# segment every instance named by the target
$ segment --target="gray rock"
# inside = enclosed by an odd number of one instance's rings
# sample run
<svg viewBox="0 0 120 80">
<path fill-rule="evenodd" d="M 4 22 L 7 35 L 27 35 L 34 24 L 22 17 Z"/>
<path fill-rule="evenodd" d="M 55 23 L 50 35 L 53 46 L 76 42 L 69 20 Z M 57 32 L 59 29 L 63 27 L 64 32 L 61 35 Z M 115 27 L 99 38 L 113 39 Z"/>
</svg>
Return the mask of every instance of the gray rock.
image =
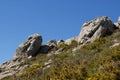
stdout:
<svg viewBox="0 0 120 80">
<path fill-rule="evenodd" d="M 114 30 L 114 26 L 112 22 L 108 17 L 104 16 L 102 17 L 100 17 L 88 22 L 83 24 L 82 29 L 78 37 L 78 41 L 80 44 L 84 44 L 92 42 L 101 37 L 103 37 L 107 35 L 112 34 Z"/>
<path fill-rule="evenodd" d="M 0 67 L 2 70 L 2 72 L 0 72 L 0 79 L 4 78 L 8 76 L 15 75 L 13 74 L 18 73 L 23 71 L 29 66 L 27 65 L 20 66 L 20 62 L 13 62 L 12 60 L 10 61 L 5 63 L 0 66 Z"/>
<path fill-rule="evenodd" d="M 29 67 L 28 66 L 28 65 L 25 65 L 23 66 L 18 69 L 20 74 L 22 72 Z"/>
<path fill-rule="evenodd" d="M 0 80 L 6 77 L 10 76 L 15 75 L 15 73 L 19 72 L 18 71 L 14 69 L 9 69 L 0 73 Z"/>
<path fill-rule="evenodd" d="M 24 42 L 18 47 L 16 55 L 20 55 L 24 56 L 28 55 L 26 56 L 34 56 L 38 51 L 39 50 L 42 43 L 42 36 L 41 36 L 38 34 L 34 34 L 30 36 L 29 36 L 27 40 Z"/>
<path fill-rule="evenodd" d="M 20 45 L 17 50 L 16 53 L 11 60 L 6 62 L 1 65 L 0 66 L 1 70 L 2 68 L 2 72 L 0 74 L 0 79 L 1 79 L 8 76 L 15 74 L 16 72 L 20 72 L 27 68 L 28 65 L 22 65 L 21 67 L 20 63 L 25 61 L 29 56 L 33 56 L 36 55 L 36 54 L 39 50 L 41 46 L 42 42 L 42 36 L 41 36 L 38 34 L 34 34 L 30 36 L 29 36 L 27 40 Z"/>
<path fill-rule="evenodd" d="M 47 53 L 52 49 L 57 47 L 57 44 L 56 40 L 51 40 L 46 44 L 41 46 L 40 51 L 38 52 L 43 53 Z"/>
<path fill-rule="evenodd" d="M 66 40 L 65 39 L 65 44 L 66 44 L 70 45 L 73 40 L 78 41 L 78 36 L 70 38 Z"/>
<path fill-rule="evenodd" d="M 42 45 L 39 52 L 42 53 L 48 53 L 48 52 L 50 49 L 51 48 L 47 45 Z"/>
<path fill-rule="evenodd" d="M 51 40 L 45 45 L 48 45 L 51 49 L 57 46 L 57 44 L 56 40 Z"/>
<path fill-rule="evenodd" d="M 56 55 L 62 53 L 64 50 L 64 48 L 61 48 L 57 50 L 57 52 L 56 50 L 54 54 Z"/>
<path fill-rule="evenodd" d="M 44 63 L 43 71 L 44 70 L 45 70 L 51 67 L 52 61 L 50 58 L 48 61 Z"/>
<path fill-rule="evenodd" d="M 9 71 L 5 71 L 5 72 L 0 73 L 0 80 L 8 76 L 10 76 L 14 74 Z"/>
<path fill-rule="evenodd" d="M 57 45 L 65 42 L 64 40 L 59 40 L 57 43 Z"/>
<path fill-rule="evenodd" d="M 115 47 L 120 45 L 120 43 L 115 43 L 111 46 L 110 47 L 111 49 Z"/>
</svg>

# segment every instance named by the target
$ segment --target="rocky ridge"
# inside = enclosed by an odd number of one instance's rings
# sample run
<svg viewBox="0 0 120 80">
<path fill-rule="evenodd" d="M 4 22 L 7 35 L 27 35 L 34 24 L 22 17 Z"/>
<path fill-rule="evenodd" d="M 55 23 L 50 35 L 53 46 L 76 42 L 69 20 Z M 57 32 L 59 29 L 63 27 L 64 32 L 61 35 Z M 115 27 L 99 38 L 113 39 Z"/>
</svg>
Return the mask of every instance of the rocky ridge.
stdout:
<svg viewBox="0 0 120 80">
<path fill-rule="evenodd" d="M 78 42 L 79 43 L 78 46 L 79 48 L 79 46 L 94 42 L 95 40 L 108 35 L 111 35 L 115 29 L 120 28 L 120 16 L 118 21 L 117 23 L 113 23 L 108 17 L 104 16 L 103 17 L 99 17 L 95 19 L 83 24 L 82 29 L 79 35 L 77 36 L 64 41 L 65 40 L 62 40 L 58 42 L 54 41 L 56 40 L 51 40 L 47 43 L 43 45 L 42 42 L 42 36 L 38 34 L 34 34 L 28 37 L 28 39 L 20 45 L 16 51 L 16 53 L 11 60 L 6 62 L 1 65 L 0 64 L 0 69 L 2 69 L 2 71 L 0 73 L 0 79 L 1 79 L 8 76 L 13 75 L 13 74 L 21 72 L 26 69 L 29 65 L 24 65 L 20 66 L 20 63 L 26 61 L 24 60 L 29 59 L 35 56 L 39 53 L 48 53 L 49 55 L 49 51 L 54 48 L 56 50 L 55 53 L 56 54 L 58 54 L 64 50 L 62 49 L 57 49 L 57 45 L 61 42 L 62 42 L 69 45 L 74 40 Z M 48 62 L 52 62 L 50 59 Z M 49 66 L 51 65 L 46 66 L 48 67 Z M 45 70 L 46 68 L 46 67 L 44 68 Z M 46 63 L 47 65 L 47 62 Z"/>
</svg>

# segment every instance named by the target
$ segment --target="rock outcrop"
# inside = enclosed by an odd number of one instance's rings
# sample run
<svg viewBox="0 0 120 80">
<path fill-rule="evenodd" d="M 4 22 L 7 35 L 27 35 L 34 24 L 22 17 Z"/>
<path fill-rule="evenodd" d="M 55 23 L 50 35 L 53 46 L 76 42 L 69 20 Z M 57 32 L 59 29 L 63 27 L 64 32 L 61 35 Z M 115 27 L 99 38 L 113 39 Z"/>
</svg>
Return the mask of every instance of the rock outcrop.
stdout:
<svg viewBox="0 0 120 80">
<path fill-rule="evenodd" d="M 57 47 L 57 41 L 55 40 L 51 40 L 45 45 L 48 45 L 50 48 L 51 49 L 55 47 Z"/>
<path fill-rule="evenodd" d="M 114 29 L 116 29 L 115 25 L 114 25 L 110 19 L 106 16 L 102 16 L 104 17 L 99 17 L 95 19 L 85 23 L 83 25 L 79 35 L 75 37 L 65 40 L 66 45 L 67 44 L 71 44 L 71 41 L 75 40 L 76 42 L 77 40 L 80 45 L 90 43 L 101 37 L 103 37 L 107 35 L 109 35 L 113 33 Z M 120 22 L 120 17 L 119 19 L 117 24 L 119 24 Z"/>
<path fill-rule="evenodd" d="M 74 37 L 73 37 L 69 39 L 65 40 L 65 44 L 66 44 L 70 45 L 73 40 L 78 41 L 79 36 L 78 38 L 78 36 Z"/>
<path fill-rule="evenodd" d="M 61 41 L 60 39 L 57 43 L 57 45 L 65 42 L 65 41 L 61 39 Z"/>
<path fill-rule="evenodd" d="M 34 34 L 30 36 L 29 36 L 27 40 L 24 42 L 18 47 L 16 55 L 21 55 L 32 56 L 36 55 L 36 54 L 40 48 L 40 47 L 42 43 L 42 36 L 41 36 L 38 34 Z"/>
<path fill-rule="evenodd" d="M 44 45 L 42 45 L 42 36 L 38 34 L 34 34 L 30 36 L 29 36 L 27 40 L 20 45 L 19 46 L 17 50 L 16 49 L 16 53 L 11 60 L 6 62 L 1 65 L 0 64 L 0 69 L 2 69 L 2 71 L 0 73 L 0 79 L 1 79 L 3 78 L 14 74 L 17 73 L 24 71 L 24 69 L 26 69 L 29 65 L 30 64 L 26 64 L 22 65 L 20 64 L 23 63 L 27 60 L 33 57 L 34 56 L 35 56 L 39 53 L 48 53 L 48 51 L 50 51 L 52 49 L 57 47 L 57 43 L 56 40 L 51 40 L 47 43 Z"/>
<path fill-rule="evenodd" d="M 41 46 L 42 42 L 42 36 L 41 36 L 38 34 L 34 34 L 30 36 L 29 36 L 27 40 L 20 45 L 17 50 L 16 53 L 11 60 L 6 62 L 1 65 L 0 66 L 1 70 L 2 68 L 2 72 L 0 74 L 0 79 L 1 79 L 8 76 L 15 74 L 15 73 L 23 71 L 24 69 L 28 67 L 28 65 L 21 65 L 23 66 L 19 65 L 23 62 L 23 64 L 27 57 L 28 58 L 29 56 L 33 56 L 36 55 L 36 54 L 39 50 Z"/>
<path fill-rule="evenodd" d="M 114 29 L 114 25 L 110 19 L 108 17 L 104 16 L 102 17 L 100 17 L 88 22 L 83 24 L 82 29 L 78 37 L 78 40 L 79 44 L 83 44 L 90 43 L 101 37 L 103 37 L 112 33 L 113 33 Z"/>
</svg>

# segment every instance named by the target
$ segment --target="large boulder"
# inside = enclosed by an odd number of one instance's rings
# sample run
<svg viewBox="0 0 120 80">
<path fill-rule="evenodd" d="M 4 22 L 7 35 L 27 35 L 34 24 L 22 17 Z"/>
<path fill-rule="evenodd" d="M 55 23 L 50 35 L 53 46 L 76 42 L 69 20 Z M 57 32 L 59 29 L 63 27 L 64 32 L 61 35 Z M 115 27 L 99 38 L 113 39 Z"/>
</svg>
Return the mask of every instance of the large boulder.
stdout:
<svg viewBox="0 0 120 80">
<path fill-rule="evenodd" d="M 101 17 L 99 17 L 95 19 L 83 24 L 82 29 L 78 37 L 78 40 L 79 44 L 84 44 L 92 42 L 101 37 L 103 37 L 112 33 L 113 33 L 115 27 L 111 20 L 107 17 L 105 16 Z"/>
<path fill-rule="evenodd" d="M 36 54 L 40 48 L 40 47 L 42 43 L 42 36 L 41 36 L 38 34 L 34 34 L 30 36 L 29 36 L 27 40 L 24 42 L 18 47 L 16 55 L 23 55 L 28 56 L 32 56 L 36 55 Z"/>
<path fill-rule="evenodd" d="M 0 68 L 4 69 L 5 70 L 11 69 L 12 68 L 16 68 L 20 63 L 25 61 L 25 60 L 28 56 L 32 56 L 37 55 L 35 54 L 39 51 L 42 41 L 42 37 L 38 34 L 34 34 L 30 36 L 29 36 L 27 40 L 20 45 L 17 50 L 16 53 L 11 60 L 6 62 L 1 65 L 0 64 Z"/>
</svg>

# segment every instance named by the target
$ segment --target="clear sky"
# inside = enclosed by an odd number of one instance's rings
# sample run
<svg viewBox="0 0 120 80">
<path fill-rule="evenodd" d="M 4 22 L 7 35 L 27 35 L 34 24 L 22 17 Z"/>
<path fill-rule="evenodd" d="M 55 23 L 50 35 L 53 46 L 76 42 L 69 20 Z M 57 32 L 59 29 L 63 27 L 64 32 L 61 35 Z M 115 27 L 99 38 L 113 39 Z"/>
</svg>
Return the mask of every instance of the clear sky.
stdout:
<svg viewBox="0 0 120 80">
<path fill-rule="evenodd" d="M 12 58 L 12 57 L 15 53 L 18 46 L 30 35 L 34 33 L 38 33 L 42 35 L 43 37 L 44 43 L 50 40 L 50 39 L 54 39 L 58 40 L 61 39 L 65 39 L 78 35 L 80 31 L 81 27 L 83 23 L 92 19 L 99 16 L 109 16 L 112 20 L 112 21 L 116 22 L 118 18 L 119 15 L 120 17 L 120 0 L 0 0 L 0 64 Z"/>
</svg>

